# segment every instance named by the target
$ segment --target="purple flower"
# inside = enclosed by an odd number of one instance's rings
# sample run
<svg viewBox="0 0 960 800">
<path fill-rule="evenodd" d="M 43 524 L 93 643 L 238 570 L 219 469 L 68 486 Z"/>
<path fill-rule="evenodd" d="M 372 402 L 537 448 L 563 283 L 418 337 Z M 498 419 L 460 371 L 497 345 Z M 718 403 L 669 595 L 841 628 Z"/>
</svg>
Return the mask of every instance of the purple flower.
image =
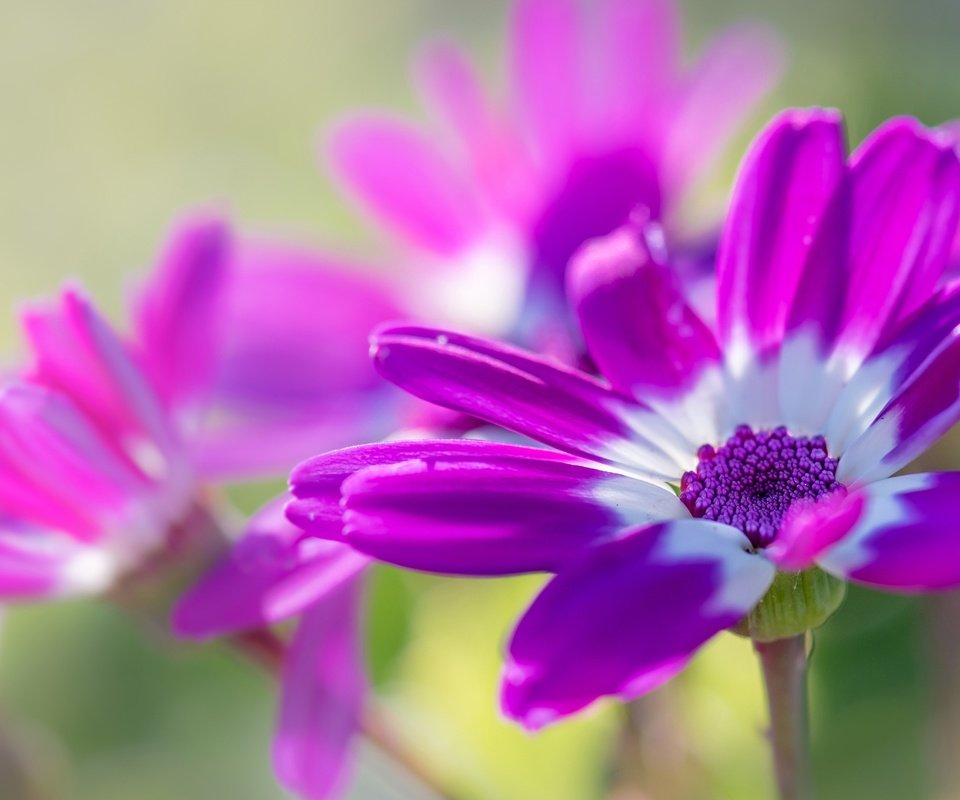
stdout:
<svg viewBox="0 0 960 800">
<path fill-rule="evenodd" d="M 426 294 L 430 318 L 530 342 L 541 350 L 570 351 L 562 287 L 568 259 L 583 242 L 621 226 L 635 207 L 644 207 L 672 233 L 679 227 L 677 212 L 685 190 L 706 170 L 751 107 L 764 95 L 779 73 L 779 49 L 767 29 L 744 25 L 720 34 L 690 71 L 681 68 L 678 12 L 670 0 L 601 0 L 589 15 L 572 0 L 517 0 L 510 33 L 509 84 L 514 92 L 501 103 L 489 99 L 466 56 L 454 43 L 438 43 L 426 48 L 416 65 L 416 81 L 437 125 L 430 133 L 405 120 L 380 112 L 358 114 L 334 127 L 326 149 L 332 169 L 363 206 L 414 250 L 413 262 L 435 264 Z"/>
<path fill-rule="evenodd" d="M 907 119 L 884 124 L 846 159 L 842 121 L 834 111 L 810 110 L 782 113 L 755 142 L 739 174 L 718 254 L 716 334 L 691 309 L 657 246 L 657 231 L 649 225 L 629 225 L 581 249 L 566 282 L 589 351 L 607 382 L 504 344 L 413 325 L 386 327 L 374 335 L 373 356 L 380 373 L 422 399 L 488 420 L 548 446 L 544 448 L 476 441 L 395 442 L 351 448 L 310 459 L 294 471 L 288 517 L 309 534 L 349 542 L 359 553 L 414 569 L 477 576 L 543 571 L 555 573 L 518 624 L 509 645 L 502 697 L 505 712 L 531 729 L 580 710 L 602 696 L 636 697 L 675 675 L 706 640 L 750 615 L 780 572 L 826 575 L 894 591 L 925 591 L 960 586 L 960 553 L 950 511 L 960 472 L 892 477 L 960 418 L 960 287 L 941 282 L 958 219 L 960 165 L 948 141 Z"/>
<path fill-rule="evenodd" d="M 111 598 L 124 604 L 140 585 L 195 571 L 226 546 L 212 517 L 208 487 L 229 479 L 276 474 L 289 463 L 323 447 L 379 437 L 397 425 L 400 393 L 382 383 L 365 357 L 370 327 L 398 314 L 386 287 L 342 265 L 290 246 L 237 237 L 219 216 L 193 215 L 177 226 L 136 302 L 132 335 L 121 338 L 78 291 L 68 288 L 57 300 L 29 308 L 22 317 L 33 363 L 0 388 L 0 600 L 9 601 L 111 591 Z M 214 615 L 227 612 L 240 629 L 265 626 L 322 598 L 302 619 L 283 667 L 284 694 L 275 749 L 278 772 L 287 785 L 311 797 L 322 797 L 343 775 L 343 751 L 357 724 L 365 680 L 357 645 L 358 570 L 367 560 L 340 544 L 308 538 L 284 520 L 279 504 L 252 519 L 250 531 L 226 563 L 267 565 L 270 574 L 239 600 L 227 591 L 202 609 L 189 632 L 204 635 Z"/>
</svg>

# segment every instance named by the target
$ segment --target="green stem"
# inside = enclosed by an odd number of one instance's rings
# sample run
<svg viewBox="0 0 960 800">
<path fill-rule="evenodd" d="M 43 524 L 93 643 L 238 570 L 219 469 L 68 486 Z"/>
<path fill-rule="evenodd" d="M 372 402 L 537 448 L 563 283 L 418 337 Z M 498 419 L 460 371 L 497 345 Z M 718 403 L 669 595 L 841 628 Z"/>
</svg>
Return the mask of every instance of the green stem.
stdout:
<svg viewBox="0 0 960 800">
<path fill-rule="evenodd" d="M 753 642 L 760 659 L 767 693 L 770 722 L 769 736 L 780 800 L 808 800 L 812 795 L 810 776 L 806 681 L 806 645 L 805 634 L 794 637 L 767 642 Z"/>
</svg>

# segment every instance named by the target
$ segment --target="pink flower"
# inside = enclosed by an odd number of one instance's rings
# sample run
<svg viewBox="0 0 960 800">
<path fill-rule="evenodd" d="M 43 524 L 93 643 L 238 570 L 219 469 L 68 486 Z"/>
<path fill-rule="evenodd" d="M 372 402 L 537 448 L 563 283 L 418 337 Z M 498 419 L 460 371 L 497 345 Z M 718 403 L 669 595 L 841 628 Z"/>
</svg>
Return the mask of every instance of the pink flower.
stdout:
<svg viewBox="0 0 960 800">
<path fill-rule="evenodd" d="M 436 124 L 430 131 L 384 112 L 358 113 L 334 127 L 327 144 L 330 164 L 349 192 L 380 222 L 412 249 L 411 260 L 434 265 L 428 285 L 418 298 L 432 320 L 505 336 L 568 355 L 570 322 L 562 296 L 567 260 L 583 242 L 619 227 L 638 206 L 664 225 L 671 242 L 684 234 L 677 213 L 686 190 L 703 174 L 747 114 L 777 78 L 780 52 L 770 32 L 750 24 L 731 29 L 714 39 L 692 69 L 681 68 L 678 12 L 670 0 L 600 0 L 588 11 L 571 0 L 517 0 L 511 26 L 507 70 L 511 94 L 500 103 L 487 96 L 466 55 L 451 42 L 426 47 L 416 65 L 416 81 Z"/>
</svg>

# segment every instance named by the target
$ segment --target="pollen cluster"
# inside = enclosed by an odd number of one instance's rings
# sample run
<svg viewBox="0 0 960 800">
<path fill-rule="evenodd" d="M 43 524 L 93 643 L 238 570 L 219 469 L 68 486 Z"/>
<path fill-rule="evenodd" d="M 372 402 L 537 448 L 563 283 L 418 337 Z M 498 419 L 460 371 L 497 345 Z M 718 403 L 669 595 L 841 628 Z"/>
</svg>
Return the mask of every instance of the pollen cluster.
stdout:
<svg viewBox="0 0 960 800">
<path fill-rule="evenodd" d="M 836 477 L 837 459 L 829 457 L 824 436 L 793 437 L 784 426 L 768 431 L 754 431 L 750 426 L 740 425 L 729 439 L 717 448 L 707 444 L 699 449 L 697 471 L 686 472 L 681 479 L 680 499 L 694 516 L 731 525 L 743 531 L 755 547 L 763 548 L 772 542 L 788 509 L 797 500 L 816 500 L 842 487 Z"/>
</svg>

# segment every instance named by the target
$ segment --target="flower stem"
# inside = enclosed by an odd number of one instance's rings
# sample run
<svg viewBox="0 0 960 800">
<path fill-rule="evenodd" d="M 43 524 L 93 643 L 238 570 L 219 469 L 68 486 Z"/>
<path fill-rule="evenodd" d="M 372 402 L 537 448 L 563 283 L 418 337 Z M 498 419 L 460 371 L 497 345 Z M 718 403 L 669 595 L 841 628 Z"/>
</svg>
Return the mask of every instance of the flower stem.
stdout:
<svg viewBox="0 0 960 800">
<path fill-rule="evenodd" d="M 780 800 L 808 800 L 812 795 L 809 761 L 809 737 L 807 712 L 806 669 L 807 663 L 805 635 L 767 642 L 753 642 L 760 659 L 767 693 L 770 722 L 769 736 Z"/>
</svg>

